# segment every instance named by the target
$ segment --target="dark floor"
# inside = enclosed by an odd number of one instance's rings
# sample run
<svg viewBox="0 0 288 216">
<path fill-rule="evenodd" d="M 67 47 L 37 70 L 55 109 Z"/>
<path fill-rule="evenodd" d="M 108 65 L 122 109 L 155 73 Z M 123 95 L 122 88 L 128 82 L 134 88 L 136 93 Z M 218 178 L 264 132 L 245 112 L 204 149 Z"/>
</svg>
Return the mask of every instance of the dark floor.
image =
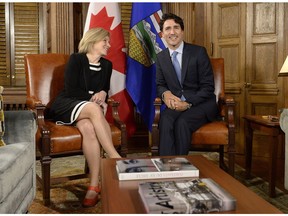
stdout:
<svg viewBox="0 0 288 216">
<path fill-rule="evenodd" d="M 147 132 L 142 132 L 138 130 L 133 136 L 129 138 L 128 145 L 129 153 L 149 152 L 150 151 L 149 144 L 149 136 Z M 269 167 L 269 157 L 255 157 L 255 155 L 252 159 L 252 166 L 251 173 L 267 181 L 268 181 L 269 173 L 267 167 Z M 287 192 L 288 194 L 288 190 L 284 190 L 284 158 L 280 159 L 280 157 L 277 162 L 277 175 L 276 186 L 283 191 Z M 245 157 L 244 155 L 236 154 L 235 160 L 237 164 L 244 168 L 245 165 Z"/>
</svg>

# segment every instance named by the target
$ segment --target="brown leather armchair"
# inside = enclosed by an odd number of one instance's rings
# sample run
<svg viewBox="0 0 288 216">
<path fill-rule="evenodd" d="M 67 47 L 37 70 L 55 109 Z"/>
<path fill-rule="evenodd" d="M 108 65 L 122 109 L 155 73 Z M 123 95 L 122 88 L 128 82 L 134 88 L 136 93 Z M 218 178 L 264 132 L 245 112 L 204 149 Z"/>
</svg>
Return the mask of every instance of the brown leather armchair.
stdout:
<svg viewBox="0 0 288 216">
<path fill-rule="evenodd" d="M 191 143 L 191 150 L 195 149 L 207 151 L 207 145 L 209 150 L 215 151 L 215 145 L 219 153 L 219 166 L 233 176 L 234 175 L 235 153 L 235 128 L 234 117 L 235 103 L 232 97 L 225 97 L 224 74 L 224 58 L 211 58 L 211 62 L 214 74 L 215 88 L 215 92 L 219 109 L 220 111 L 221 120 L 208 123 L 203 126 L 193 133 Z M 152 127 L 152 142 L 151 151 L 152 155 L 158 155 L 159 135 L 158 124 L 160 117 L 160 107 L 162 103 L 161 98 L 156 98 L 154 103 L 155 107 L 155 116 L 154 121 Z M 225 145 L 227 148 L 228 164 L 227 166 L 224 160 L 224 149 Z"/>
<path fill-rule="evenodd" d="M 84 173 L 83 174 L 58 178 L 51 178 L 50 169 L 50 165 L 53 157 L 63 157 L 80 154 L 83 154 L 82 149 L 82 138 L 80 133 L 76 127 L 70 126 L 56 125 L 54 122 L 44 118 L 44 112 L 48 109 L 51 102 L 63 87 L 64 85 L 64 77 L 65 65 L 68 61 L 69 55 L 61 54 L 28 54 L 24 56 L 25 64 L 27 98 L 26 102 L 28 108 L 34 111 L 37 117 L 38 129 L 36 135 L 36 144 L 38 157 L 40 157 L 42 172 L 42 178 L 37 175 L 37 180 L 42 184 L 44 205 L 50 205 L 50 184 L 54 182 L 65 181 L 72 179 L 87 177 L 88 170 L 87 165 Z M 113 117 L 113 123 L 110 123 L 112 134 L 113 143 L 115 147 L 122 156 L 126 156 L 127 150 L 127 144 L 126 125 L 119 120 L 118 109 L 119 102 L 109 99 L 108 104 Z"/>
</svg>

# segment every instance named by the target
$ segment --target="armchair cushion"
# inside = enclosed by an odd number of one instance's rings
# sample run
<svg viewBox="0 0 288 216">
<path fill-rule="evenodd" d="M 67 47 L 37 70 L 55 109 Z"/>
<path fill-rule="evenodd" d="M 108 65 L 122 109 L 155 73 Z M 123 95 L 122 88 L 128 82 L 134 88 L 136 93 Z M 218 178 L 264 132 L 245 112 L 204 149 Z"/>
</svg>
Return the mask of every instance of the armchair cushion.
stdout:
<svg viewBox="0 0 288 216">
<path fill-rule="evenodd" d="M 32 151 L 36 151 L 32 147 L 34 146 L 27 142 L 20 142 L 18 143 L 13 143 L 1 148 L 0 153 L 0 192 L 1 190 L 0 197 L 0 203 L 8 196 L 11 191 L 18 187 L 19 179 L 14 177 L 19 176 L 24 176 L 31 168 L 31 164 L 33 164 L 35 159 L 34 157 L 27 157 L 27 155 L 30 155 Z M 30 182 L 32 185 L 33 179 L 29 179 Z M 19 198 L 21 195 L 19 193 Z M 26 194 L 21 194 L 24 196 Z M 32 175 L 29 176 L 32 177 Z"/>
<path fill-rule="evenodd" d="M 200 144 L 200 145 L 204 143 L 209 145 L 209 144 L 213 145 L 217 144 L 221 145 L 225 144 L 228 145 L 228 132 L 226 122 L 222 121 L 216 121 L 214 122 L 208 123 L 204 125 L 195 132 L 192 135 L 193 144 L 198 145 L 196 144 Z M 217 131 L 217 133 L 214 132 Z"/>
<path fill-rule="evenodd" d="M 5 111 L 5 126 L 6 130 L 4 138 L 6 146 L 1 147 L 0 152 L 0 213 L 26 213 L 29 206 L 35 196 L 36 188 L 35 156 L 35 133 L 37 128 L 34 114 L 30 111 L 24 110 L 22 111 Z"/>
<path fill-rule="evenodd" d="M 55 122 L 49 120 L 45 120 L 45 123 L 50 130 L 51 142 L 51 147 L 50 149 L 51 153 L 61 153 L 71 151 L 82 151 L 81 138 L 82 140 L 81 134 L 77 128 L 73 126 L 60 125 L 56 125 Z M 114 146 L 117 147 L 121 146 L 121 130 L 114 125 L 110 124 L 113 142 Z M 36 143 L 39 145 L 42 143 L 40 141 L 41 137 L 41 133 L 39 129 L 36 134 Z M 63 136 L 65 136 L 65 139 L 63 139 Z M 41 146 L 38 146 L 38 148 L 41 148 Z"/>
<path fill-rule="evenodd" d="M 5 146 L 5 143 L 3 139 L 4 134 L 5 130 L 4 121 L 4 117 L 3 104 L 3 100 L 2 93 L 4 88 L 1 85 L 0 88 L 0 147 L 3 146 Z"/>
<path fill-rule="evenodd" d="M 51 145 L 50 149 L 51 153 L 60 153 L 73 150 L 74 151 L 82 151 L 81 138 L 82 140 L 81 135 L 77 128 L 73 126 L 62 125 L 58 125 L 54 122 L 50 120 L 45 120 L 46 125 L 50 130 L 51 141 Z M 39 150 L 41 147 L 41 134 L 40 130 L 38 130 L 36 136 L 36 142 L 38 146 Z M 65 137 L 65 139 L 62 138 Z"/>
</svg>

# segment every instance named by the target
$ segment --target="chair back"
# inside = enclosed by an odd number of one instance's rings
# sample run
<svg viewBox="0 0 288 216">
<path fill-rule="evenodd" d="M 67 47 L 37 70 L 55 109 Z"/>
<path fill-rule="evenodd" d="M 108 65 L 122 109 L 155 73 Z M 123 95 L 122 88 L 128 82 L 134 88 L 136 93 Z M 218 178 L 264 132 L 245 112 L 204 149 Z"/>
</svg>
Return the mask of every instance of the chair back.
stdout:
<svg viewBox="0 0 288 216">
<path fill-rule="evenodd" d="M 26 77 L 27 101 L 30 97 L 36 99 L 44 105 L 49 106 L 49 102 L 51 102 L 58 94 L 62 90 L 64 86 L 64 75 L 65 67 L 70 55 L 62 54 L 48 53 L 50 54 L 26 54 L 24 57 Z"/>
<path fill-rule="evenodd" d="M 214 75 L 214 80 L 215 90 L 214 92 L 216 96 L 216 100 L 218 104 L 219 110 L 219 112 L 221 116 L 225 116 L 225 112 L 224 107 L 220 102 L 219 104 L 219 98 L 224 98 L 225 96 L 225 89 L 224 78 L 225 80 L 224 73 L 224 59 L 222 58 L 211 58 L 210 60 L 212 67 Z"/>
<path fill-rule="evenodd" d="M 222 58 L 212 58 L 210 59 L 213 70 L 214 76 L 214 80 L 215 90 L 214 92 L 216 96 L 216 100 L 218 103 L 219 98 L 223 97 L 225 96 L 224 79 L 224 59 Z"/>
</svg>

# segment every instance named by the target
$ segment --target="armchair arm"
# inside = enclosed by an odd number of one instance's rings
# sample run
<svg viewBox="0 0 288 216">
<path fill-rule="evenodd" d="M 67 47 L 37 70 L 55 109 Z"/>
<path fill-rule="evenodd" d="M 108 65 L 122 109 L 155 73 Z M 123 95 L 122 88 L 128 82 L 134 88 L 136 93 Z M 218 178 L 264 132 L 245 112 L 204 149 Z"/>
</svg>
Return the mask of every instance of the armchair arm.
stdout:
<svg viewBox="0 0 288 216">
<path fill-rule="evenodd" d="M 226 122 L 228 129 L 228 131 L 229 137 L 228 137 L 230 145 L 228 145 L 228 151 L 231 152 L 235 152 L 235 119 L 234 115 L 235 109 L 235 102 L 233 97 L 227 96 L 225 97 L 220 97 L 218 103 L 221 108 L 221 113 L 222 115 L 224 111 L 224 119 Z"/>
<path fill-rule="evenodd" d="M 120 120 L 118 108 L 120 104 L 120 102 L 115 100 L 111 98 L 109 98 L 107 102 L 110 107 L 111 105 L 112 111 L 112 113 L 113 121 L 115 125 L 121 132 L 121 151 L 124 157 L 125 157 L 127 152 L 128 152 L 127 133 L 126 128 L 126 124 Z"/>
<path fill-rule="evenodd" d="M 42 139 L 45 140 L 50 139 L 50 131 L 45 123 L 44 118 L 44 111 L 46 108 L 47 107 L 43 104 L 42 104 L 41 100 L 38 99 L 34 96 L 30 97 L 27 97 L 26 101 L 27 107 L 31 109 L 36 115 L 36 121 L 42 138 L 48 138 L 46 139 Z M 48 144 L 47 145 L 39 146 L 40 148 L 45 148 L 46 150 L 44 152 L 50 153 L 50 148 Z M 45 149 L 41 149 L 43 150 Z M 46 146 L 48 147 L 45 147 Z"/>
<path fill-rule="evenodd" d="M 159 131 L 158 127 L 160 118 L 160 111 L 162 103 L 162 102 L 161 98 L 157 97 L 154 101 L 155 113 L 154 120 L 152 126 L 152 137 L 151 150 L 152 156 L 158 155 L 158 151 L 159 137 Z"/>
<path fill-rule="evenodd" d="M 51 152 L 50 145 L 50 130 L 48 126 L 46 124 L 44 118 L 44 111 L 46 108 L 46 106 L 39 100 L 33 97 L 29 98 L 28 97 L 26 101 L 28 108 L 29 108 L 35 113 L 36 117 L 36 122 L 38 127 L 38 131 L 36 135 L 36 139 L 42 139 L 42 145 L 37 145 L 37 146 L 42 153 L 40 154 L 45 155 L 50 155 L 50 150 Z M 39 135 L 40 133 L 40 137 Z"/>
<path fill-rule="evenodd" d="M 227 123 L 229 128 L 235 128 L 234 112 L 235 110 L 235 102 L 233 98 L 234 97 L 226 96 L 224 97 L 219 98 L 218 104 L 220 112 L 220 115 L 224 117 L 224 119 Z"/>
<path fill-rule="evenodd" d="M 29 108 L 34 110 L 35 108 L 36 110 L 36 106 L 42 104 L 42 102 L 38 99 L 33 96 L 34 97 L 27 97 L 26 102 L 26 103 Z"/>
</svg>

